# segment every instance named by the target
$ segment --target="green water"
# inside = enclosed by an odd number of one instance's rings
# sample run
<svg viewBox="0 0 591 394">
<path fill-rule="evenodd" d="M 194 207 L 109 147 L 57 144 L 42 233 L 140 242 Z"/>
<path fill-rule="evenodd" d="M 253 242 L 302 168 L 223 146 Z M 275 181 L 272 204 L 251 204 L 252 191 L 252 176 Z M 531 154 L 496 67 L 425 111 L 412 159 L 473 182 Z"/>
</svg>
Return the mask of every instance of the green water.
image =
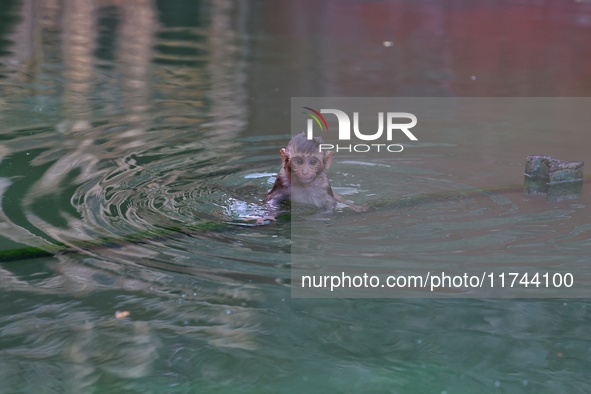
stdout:
<svg viewBox="0 0 591 394">
<path fill-rule="evenodd" d="M 589 96 L 591 9 L 587 3 L 487 2 L 335 1 L 81 1 L 22 1 L 5 2 L 0 13 L 0 196 L 0 393 L 294 393 L 305 392 L 430 393 L 591 393 L 588 372 L 591 366 L 590 313 L 586 299 L 291 299 L 290 278 L 291 226 L 287 219 L 268 226 L 248 227 L 229 224 L 260 213 L 260 202 L 271 185 L 279 160 L 278 150 L 290 136 L 290 99 L 294 96 Z M 465 136 L 446 129 L 429 143 L 373 168 L 336 157 L 330 176 L 337 189 L 354 200 L 374 205 L 366 231 L 379 244 L 381 231 L 389 231 L 387 250 L 406 261 L 425 262 L 457 252 L 466 259 L 514 253 L 535 265 L 542 256 L 554 262 L 570 259 L 577 264 L 577 275 L 587 277 L 591 211 L 587 182 L 578 199 L 554 202 L 521 193 L 525 155 L 545 153 L 565 160 L 590 160 L 588 130 L 571 130 L 559 119 L 555 131 L 513 133 L 510 129 Z M 353 238 L 363 226 L 364 216 L 338 214 L 326 221 L 310 224 L 313 234 L 337 228 Z M 458 188 L 486 188 L 489 192 L 457 195 Z M 115 319 L 116 311 L 129 311 L 128 318 Z"/>
</svg>

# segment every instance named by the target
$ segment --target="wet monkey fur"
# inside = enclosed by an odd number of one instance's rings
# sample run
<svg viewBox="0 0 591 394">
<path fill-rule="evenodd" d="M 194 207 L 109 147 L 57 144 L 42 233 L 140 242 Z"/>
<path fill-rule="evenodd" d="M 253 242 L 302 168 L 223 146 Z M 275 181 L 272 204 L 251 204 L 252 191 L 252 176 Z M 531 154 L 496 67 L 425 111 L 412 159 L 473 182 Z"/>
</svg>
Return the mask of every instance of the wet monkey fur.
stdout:
<svg viewBox="0 0 591 394">
<path fill-rule="evenodd" d="M 307 139 L 306 134 L 302 132 L 291 139 L 285 148 L 280 149 L 280 153 L 282 162 L 281 167 L 271 191 L 266 196 L 264 203 L 277 210 L 282 202 L 289 201 L 298 204 L 315 207 L 320 210 L 328 212 L 333 210 L 339 202 L 358 212 L 364 212 L 368 209 L 348 203 L 342 196 L 333 192 L 329 179 L 325 172 L 330 167 L 333 153 L 329 151 L 319 152 L 319 147 L 323 140 L 317 136 L 311 140 Z M 274 219 L 273 215 L 261 220 Z"/>
</svg>

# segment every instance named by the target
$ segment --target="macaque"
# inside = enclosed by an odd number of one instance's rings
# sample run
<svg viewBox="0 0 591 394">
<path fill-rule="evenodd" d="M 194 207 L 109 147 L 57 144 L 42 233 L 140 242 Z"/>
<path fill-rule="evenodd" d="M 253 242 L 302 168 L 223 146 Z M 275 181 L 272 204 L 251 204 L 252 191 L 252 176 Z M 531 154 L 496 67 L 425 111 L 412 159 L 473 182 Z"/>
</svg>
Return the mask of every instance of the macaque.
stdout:
<svg viewBox="0 0 591 394">
<path fill-rule="evenodd" d="M 328 151 L 320 152 L 319 147 L 323 140 L 317 136 L 312 140 L 307 139 L 306 134 L 302 132 L 291 139 L 285 148 L 280 149 L 282 165 L 272 189 L 265 198 L 264 203 L 269 205 L 276 211 L 284 200 L 308 206 L 313 206 L 325 212 L 333 211 L 339 201 L 357 212 L 363 212 L 368 209 L 348 203 L 342 196 L 333 192 L 330 182 L 325 172 L 330 166 L 333 152 Z M 267 216 L 258 221 L 259 223 L 269 219 L 274 220 L 276 216 Z"/>
</svg>

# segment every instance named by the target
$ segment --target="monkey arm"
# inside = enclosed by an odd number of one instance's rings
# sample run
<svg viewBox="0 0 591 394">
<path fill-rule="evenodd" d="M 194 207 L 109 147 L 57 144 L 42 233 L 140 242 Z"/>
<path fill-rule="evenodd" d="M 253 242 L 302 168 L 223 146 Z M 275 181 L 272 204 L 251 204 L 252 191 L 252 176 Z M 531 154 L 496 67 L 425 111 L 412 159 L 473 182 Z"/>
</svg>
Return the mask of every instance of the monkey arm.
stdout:
<svg viewBox="0 0 591 394">
<path fill-rule="evenodd" d="M 283 201 L 288 201 L 290 194 L 290 187 L 289 183 L 285 181 L 285 177 L 281 176 L 283 174 L 279 173 L 272 189 L 268 193 L 263 202 L 267 205 L 279 207 Z"/>
<path fill-rule="evenodd" d="M 289 177 L 284 168 L 282 168 L 279 172 L 271 190 L 270 190 L 263 202 L 268 210 L 266 214 L 256 220 L 256 224 L 262 225 L 267 224 L 267 221 L 275 221 L 277 217 L 281 212 L 281 204 L 285 201 L 290 201 L 290 186 Z"/>
<path fill-rule="evenodd" d="M 349 202 L 342 196 L 336 193 L 333 193 L 336 200 L 341 203 L 345 205 L 356 212 L 366 212 L 370 209 L 369 208 L 361 206 L 355 205 Z"/>
<path fill-rule="evenodd" d="M 268 195 L 264 202 L 267 209 L 264 216 L 256 219 L 256 224 L 261 225 L 268 224 L 267 221 L 276 221 L 277 217 L 281 212 L 281 202 L 285 200 L 281 198 L 273 198 L 272 196 Z"/>
</svg>

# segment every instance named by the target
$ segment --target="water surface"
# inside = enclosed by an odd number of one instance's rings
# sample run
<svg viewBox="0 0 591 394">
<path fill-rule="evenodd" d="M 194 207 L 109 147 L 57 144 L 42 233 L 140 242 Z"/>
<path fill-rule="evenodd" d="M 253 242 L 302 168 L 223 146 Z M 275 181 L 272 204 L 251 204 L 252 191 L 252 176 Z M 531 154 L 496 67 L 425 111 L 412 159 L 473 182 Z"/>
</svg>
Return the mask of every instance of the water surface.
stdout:
<svg viewBox="0 0 591 394">
<path fill-rule="evenodd" d="M 0 176 L 1 207 L 0 392 L 313 392 L 490 393 L 588 393 L 591 350 L 588 302 L 583 299 L 510 300 L 368 299 L 291 300 L 289 221 L 266 226 L 248 227 L 228 224 L 255 215 L 278 167 L 278 150 L 289 137 L 289 108 L 291 96 L 588 96 L 589 91 L 591 8 L 587 2 L 488 2 L 480 6 L 467 1 L 422 2 L 398 1 L 294 1 L 62 2 L 8 1 L 0 14 L 1 91 Z M 508 250 L 525 256 L 541 247 L 552 258 L 574 258 L 585 274 L 590 238 L 588 184 L 577 200 L 557 201 L 523 195 L 521 185 L 525 155 L 542 153 L 568 160 L 589 160 L 586 130 L 569 130 L 563 121 L 543 132 L 478 132 L 469 140 L 451 130 L 419 148 L 371 167 L 352 162 L 350 157 L 337 158 L 330 174 L 335 186 L 353 200 L 383 207 L 373 214 L 377 243 L 382 228 L 398 234 L 397 257 L 424 263 L 455 251 L 478 259 Z M 357 235 L 364 216 L 341 213 L 313 227 L 317 232 L 333 229 Z M 489 194 L 400 204 L 401 200 L 452 193 L 462 188 L 488 188 Z M 129 311 L 129 318 L 115 319 L 115 311 Z"/>
</svg>

